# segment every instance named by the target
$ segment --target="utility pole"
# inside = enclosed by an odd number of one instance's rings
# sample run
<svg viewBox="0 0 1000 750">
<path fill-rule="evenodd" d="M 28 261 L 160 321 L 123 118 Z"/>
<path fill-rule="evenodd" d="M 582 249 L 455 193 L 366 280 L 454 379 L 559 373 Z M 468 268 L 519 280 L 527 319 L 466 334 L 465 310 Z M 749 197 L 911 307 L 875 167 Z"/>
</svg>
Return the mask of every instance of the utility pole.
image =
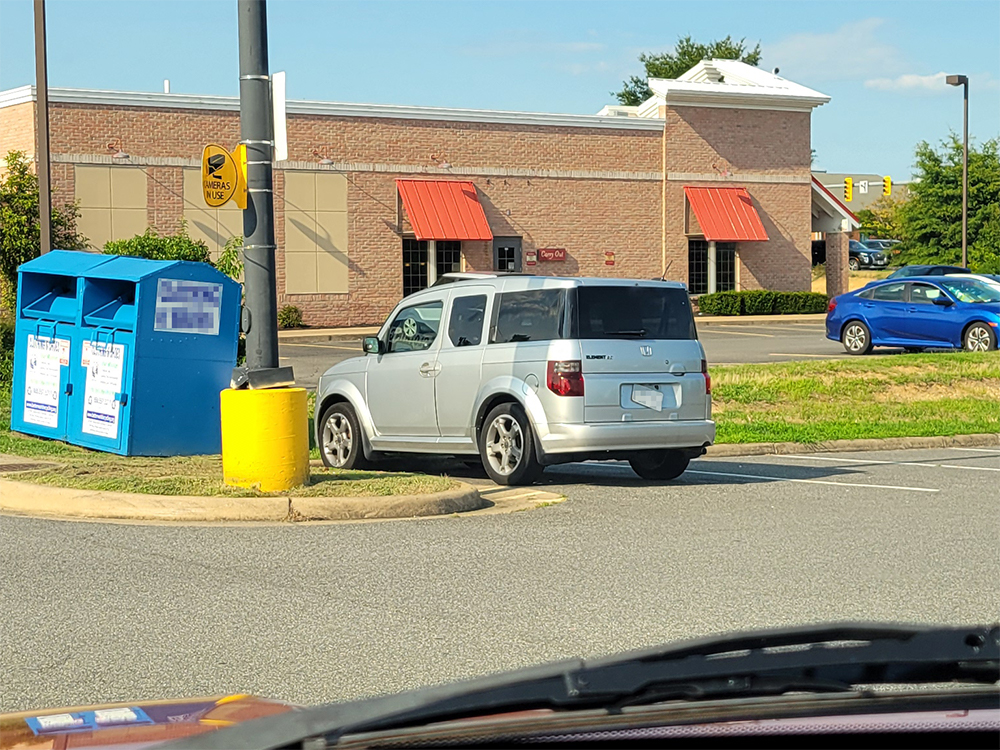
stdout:
<svg viewBox="0 0 1000 750">
<path fill-rule="evenodd" d="M 245 303 L 249 314 L 249 328 L 246 332 L 246 364 L 248 371 L 278 368 L 275 246 L 273 202 L 272 153 L 273 144 L 270 77 L 268 71 L 266 0 L 238 0 L 241 142 L 245 144 L 247 155 L 247 207 L 243 210 Z"/>
<path fill-rule="evenodd" d="M 51 250 L 51 185 L 47 67 L 45 8 L 44 0 L 34 0 L 35 61 L 36 65 L 36 86 L 37 174 L 39 189 L 40 253 L 44 254 Z"/>
<path fill-rule="evenodd" d="M 962 202 L 962 266 L 966 268 L 968 264 L 967 247 L 968 190 L 968 113 L 969 91 L 969 78 L 964 75 L 948 75 L 945 80 L 948 85 L 963 86 L 963 179 Z"/>
</svg>

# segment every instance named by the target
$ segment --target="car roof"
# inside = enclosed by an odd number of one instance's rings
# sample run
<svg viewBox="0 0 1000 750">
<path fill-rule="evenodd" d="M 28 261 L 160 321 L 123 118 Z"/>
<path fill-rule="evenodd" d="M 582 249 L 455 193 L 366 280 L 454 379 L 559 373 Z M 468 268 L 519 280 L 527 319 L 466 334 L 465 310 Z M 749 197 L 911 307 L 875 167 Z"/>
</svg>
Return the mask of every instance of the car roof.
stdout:
<svg viewBox="0 0 1000 750">
<path fill-rule="evenodd" d="M 665 285 L 671 288 L 686 290 L 686 286 L 682 282 L 657 279 L 653 280 L 620 278 L 586 277 L 568 277 L 502 273 L 459 273 L 447 274 L 450 278 L 449 282 L 443 285 L 435 285 L 408 295 L 404 300 L 411 301 L 433 292 L 442 291 L 442 286 L 449 288 L 459 285 L 472 284 L 492 287 L 498 291 L 524 291 L 536 289 L 552 289 L 591 286 L 604 286 L 627 287 L 640 286 L 654 288 L 661 288 Z"/>
</svg>

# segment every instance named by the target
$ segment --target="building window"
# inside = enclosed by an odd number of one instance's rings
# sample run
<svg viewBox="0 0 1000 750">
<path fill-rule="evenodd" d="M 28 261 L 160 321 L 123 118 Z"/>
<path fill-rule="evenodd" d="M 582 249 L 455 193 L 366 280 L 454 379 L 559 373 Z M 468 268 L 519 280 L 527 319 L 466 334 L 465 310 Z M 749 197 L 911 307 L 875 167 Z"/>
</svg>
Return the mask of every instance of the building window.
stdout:
<svg viewBox="0 0 1000 750">
<path fill-rule="evenodd" d="M 520 272 L 522 259 L 522 244 L 521 237 L 494 237 L 494 270 L 506 272 Z"/>
<path fill-rule="evenodd" d="M 436 246 L 436 263 L 437 277 L 440 278 L 443 274 L 457 272 L 461 271 L 461 241 L 437 241 Z"/>
<path fill-rule="evenodd" d="M 404 297 L 427 287 L 427 242 L 409 238 L 404 238 L 402 242 L 403 278 L 403 293 Z"/>
<path fill-rule="evenodd" d="M 689 239 L 688 278 L 689 293 L 693 295 L 705 294 L 709 292 L 708 257 L 708 251 L 709 243 L 703 239 Z M 736 289 L 736 244 L 718 242 L 716 246 L 716 291 L 731 291 Z"/>
</svg>

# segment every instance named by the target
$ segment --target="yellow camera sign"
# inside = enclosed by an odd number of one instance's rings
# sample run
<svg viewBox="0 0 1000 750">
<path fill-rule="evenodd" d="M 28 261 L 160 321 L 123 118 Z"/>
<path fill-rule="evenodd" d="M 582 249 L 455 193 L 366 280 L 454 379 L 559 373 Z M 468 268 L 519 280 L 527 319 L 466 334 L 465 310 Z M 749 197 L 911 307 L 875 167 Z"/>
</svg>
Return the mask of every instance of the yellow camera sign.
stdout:
<svg viewBox="0 0 1000 750">
<path fill-rule="evenodd" d="M 203 193 L 206 204 L 211 207 L 218 208 L 235 199 L 240 208 L 246 208 L 246 186 L 244 174 L 233 155 L 223 147 L 215 144 L 208 144 L 203 151 L 202 170 Z"/>
</svg>

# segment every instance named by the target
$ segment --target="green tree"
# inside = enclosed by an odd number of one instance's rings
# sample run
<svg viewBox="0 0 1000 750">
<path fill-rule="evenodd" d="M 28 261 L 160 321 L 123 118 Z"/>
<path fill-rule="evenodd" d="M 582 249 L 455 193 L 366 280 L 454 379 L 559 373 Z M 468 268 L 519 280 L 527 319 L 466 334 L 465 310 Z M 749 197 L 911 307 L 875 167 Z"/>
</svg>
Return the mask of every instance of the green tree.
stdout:
<svg viewBox="0 0 1000 750">
<path fill-rule="evenodd" d="M 113 240 L 106 243 L 102 252 L 109 254 L 136 257 L 154 260 L 175 260 L 201 262 L 210 262 L 210 254 L 206 243 L 192 238 L 187 234 L 186 222 L 182 219 L 180 229 L 175 235 L 159 236 L 153 228 L 148 228 L 144 234 L 121 240 Z"/>
<path fill-rule="evenodd" d="M 5 155 L 5 172 L 0 178 L 0 308 L 13 313 L 16 300 L 17 267 L 37 257 L 40 253 L 39 191 L 37 176 L 31 171 L 31 163 L 23 152 L 13 150 Z M 53 248 L 73 250 L 86 249 L 86 238 L 76 231 L 76 222 L 79 212 L 75 204 L 53 206 L 51 214 L 51 235 Z"/>
<path fill-rule="evenodd" d="M 962 141 L 953 133 L 937 150 L 924 141 L 916 147 L 915 181 L 909 185 L 909 199 L 899 207 L 899 223 L 902 241 L 901 258 L 906 264 L 925 263 L 955 264 L 961 261 L 962 195 Z M 969 265 L 972 270 L 985 273 L 1000 273 L 1000 162 L 997 139 L 991 139 L 978 148 L 970 144 L 969 155 L 968 235 Z"/>
<path fill-rule="evenodd" d="M 639 60 L 645 67 L 645 76 L 633 76 L 623 83 L 623 90 L 612 93 L 622 105 L 637 106 L 653 95 L 647 84 L 647 78 L 675 79 L 705 59 L 734 59 L 755 66 L 760 62 L 761 52 L 759 43 L 750 50 L 747 46 L 745 38 L 735 41 L 730 36 L 706 44 L 696 43 L 689 35 L 679 38 L 673 51 L 659 54 L 651 53 L 644 53 L 639 56 Z"/>
<path fill-rule="evenodd" d="M 887 196 L 881 196 L 867 208 L 859 210 L 856 214 L 861 224 L 860 231 L 867 236 L 874 238 L 893 239 L 899 239 L 901 232 L 899 214 L 903 201 Z"/>
</svg>

